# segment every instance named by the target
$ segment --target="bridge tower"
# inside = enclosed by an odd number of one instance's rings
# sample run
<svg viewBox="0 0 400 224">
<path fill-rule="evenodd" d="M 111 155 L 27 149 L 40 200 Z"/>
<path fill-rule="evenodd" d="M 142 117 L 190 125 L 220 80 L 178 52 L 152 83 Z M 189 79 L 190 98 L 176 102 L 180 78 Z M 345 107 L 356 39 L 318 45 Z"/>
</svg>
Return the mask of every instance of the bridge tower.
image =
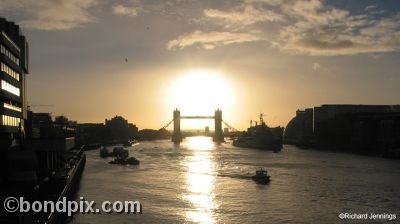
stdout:
<svg viewBox="0 0 400 224">
<path fill-rule="evenodd" d="M 182 141 L 182 137 L 180 127 L 180 122 L 181 118 L 180 111 L 176 108 L 173 112 L 173 121 L 174 127 L 173 131 L 172 140 L 174 143 L 180 143 Z"/>
<path fill-rule="evenodd" d="M 223 142 L 224 140 L 224 138 L 222 130 L 222 111 L 219 109 L 218 108 L 215 112 L 214 120 L 215 122 L 215 131 L 214 136 L 213 138 L 214 142 Z"/>
</svg>

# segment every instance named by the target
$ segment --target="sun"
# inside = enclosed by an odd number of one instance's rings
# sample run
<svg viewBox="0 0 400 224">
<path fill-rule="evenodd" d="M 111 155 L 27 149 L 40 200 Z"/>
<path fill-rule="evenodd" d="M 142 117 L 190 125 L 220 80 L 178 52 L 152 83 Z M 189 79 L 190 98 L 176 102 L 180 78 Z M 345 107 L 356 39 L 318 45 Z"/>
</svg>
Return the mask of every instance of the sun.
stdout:
<svg viewBox="0 0 400 224">
<path fill-rule="evenodd" d="M 219 71 L 203 69 L 190 69 L 179 74 L 176 80 L 174 80 L 170 86 L 168 97 L 169 102 L 172 107 L 180 108 L 182 115 L 213 115 L 215 109 L 219 108 L 223 110 L 230 110 L 234 97 L 231 85 L 229 81 L 223 73 Z"/>
</svg>

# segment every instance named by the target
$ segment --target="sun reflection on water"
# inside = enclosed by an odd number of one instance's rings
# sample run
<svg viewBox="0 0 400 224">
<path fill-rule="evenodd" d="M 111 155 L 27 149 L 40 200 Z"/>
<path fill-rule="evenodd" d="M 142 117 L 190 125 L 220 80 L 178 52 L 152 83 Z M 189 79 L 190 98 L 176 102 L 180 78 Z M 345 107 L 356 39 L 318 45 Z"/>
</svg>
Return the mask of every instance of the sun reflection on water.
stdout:
<svg viewBox="0 0 400 224">
<path fill-rule="evenodd" d="M 214 193 L 214 184 L 215 180 L 213 175 L 215 166 L 212 151 L 215 145 L 210 137 L 192 137 L 186 139 L 186 148 L 193 151 L 193 155 L 189 157 L 185 164 L 188 170 L 186 179 L 187 183 L 187 192 L 183 194 L 183 199 L 189 201 L 193 207 L 186 212 L 186 219 L 189 221 L 199 223 L 215 223 L 214 215 L 213 211 L 217 206 L 214 201 L 215 194 Z"/>
<path fill-rule="evenodd" d="M 188 150 L 203 151 L 208 151 L 213 149 L 215 145 L 211 138 L 210 137 L 196 136 L 198 137 L 194 137 L 186 138 L 184 144 L 186 144 L 186 148 L 190 149 Z"/>
</svg>

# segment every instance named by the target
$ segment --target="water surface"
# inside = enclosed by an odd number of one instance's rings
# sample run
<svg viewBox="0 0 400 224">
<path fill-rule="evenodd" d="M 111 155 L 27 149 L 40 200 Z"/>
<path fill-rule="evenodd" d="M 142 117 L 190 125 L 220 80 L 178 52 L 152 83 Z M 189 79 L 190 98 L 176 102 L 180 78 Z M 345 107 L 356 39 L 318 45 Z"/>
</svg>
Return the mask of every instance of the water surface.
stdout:
<svg viewBox="0 0 400 224">
<path fill-rule="evenodd" d="M 98 204 L 104 201 L 129 200 L 140 201 L 143 206 L 143 214 L 76 214 L 71 222 L 77 224 L 114 223 L 334 223 L 341 222 L 337 215 L 343 212 L 356 213 L 397 213 L 397 222 L 400 217 L 400 162 L 395 160 L 332 152 L 324 152 L 313 150 L 301 150 L 286 144 L 281 153 L 251 149 L 236 148 L 226 143 L 220 145 L 213 143 L 211 138 L 203 137 L 186 138 L 179 147 L 168 141 L 144 142 L 129 148 L 131 156 L 138 158 L 141 162 L 139 166 L 123 166 L 108 164 L 111 158 L 103 159 L 96 150 L 87 152 L 87 161 L 78 196 L 82 196 L 87 200 L 95 200 Z M 249 177 L 260 167 L 267 168 L 272 180 L 269 185 L 257 185 Z M 346 223 L 358 223 L 353 220 Z"/>
</svg>

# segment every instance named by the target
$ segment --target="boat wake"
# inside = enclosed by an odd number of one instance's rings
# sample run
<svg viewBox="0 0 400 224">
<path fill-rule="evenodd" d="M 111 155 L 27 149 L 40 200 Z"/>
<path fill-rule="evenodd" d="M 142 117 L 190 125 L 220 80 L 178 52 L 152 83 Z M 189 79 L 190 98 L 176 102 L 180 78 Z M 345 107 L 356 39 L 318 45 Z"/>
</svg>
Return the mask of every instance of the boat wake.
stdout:
<svg viewBox="0 0 400 224">
<path fill-rule="evenodd" d="M 251 179 L 251 175 L 250 174 L 246 175 L 240 174 L 218 174 L 217 176 L 221 177 L 225 177 L 239 179 Z"/>
</svg>

